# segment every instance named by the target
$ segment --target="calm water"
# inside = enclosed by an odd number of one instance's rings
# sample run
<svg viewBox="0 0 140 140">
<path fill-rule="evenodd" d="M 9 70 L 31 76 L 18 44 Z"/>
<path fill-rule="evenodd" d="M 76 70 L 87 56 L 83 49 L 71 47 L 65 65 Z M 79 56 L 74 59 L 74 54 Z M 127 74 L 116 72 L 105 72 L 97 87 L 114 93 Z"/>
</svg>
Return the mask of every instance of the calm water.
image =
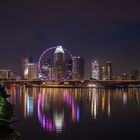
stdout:
<svg viewBox="0 0 140 140">
<path fill-rule="evenodd" d="M 119 90 L 87 89 L 59 89 L 33 88 L 15 87 L 11 87 L 7 92 L 12 95 L 9 100 L 14 105 L 15 115 L 18 120 L 14 127 L 21 135 L 20 140 L 31 140 L 29 139 L 38 140 L 87 140 L 117 140 L 122 139 L 131 140 L 140 139 L 140 89 Z"/>
</svg>

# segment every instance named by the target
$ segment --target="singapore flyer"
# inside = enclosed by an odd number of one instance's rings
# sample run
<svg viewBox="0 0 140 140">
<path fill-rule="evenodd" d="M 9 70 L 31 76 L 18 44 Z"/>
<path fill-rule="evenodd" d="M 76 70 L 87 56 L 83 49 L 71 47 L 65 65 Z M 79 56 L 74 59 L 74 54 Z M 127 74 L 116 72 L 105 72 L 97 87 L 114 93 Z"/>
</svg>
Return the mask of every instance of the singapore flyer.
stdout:
<svg viewBox="0 0 140 140">
<path fill-rule="evenodd" d="M 71 53 L 66 49 L 65 49 L 61 46 L 57 46 L 55 47 L 51 47 L 45 50 L 41 55 L 39 59 L 38 65 L 39 77 L 43 80 L 50 82 L 50 81 L 59 82 L 65 81 L 69 80 L 72 76 L 74 69 L 73 58 Z"/>
</svg>

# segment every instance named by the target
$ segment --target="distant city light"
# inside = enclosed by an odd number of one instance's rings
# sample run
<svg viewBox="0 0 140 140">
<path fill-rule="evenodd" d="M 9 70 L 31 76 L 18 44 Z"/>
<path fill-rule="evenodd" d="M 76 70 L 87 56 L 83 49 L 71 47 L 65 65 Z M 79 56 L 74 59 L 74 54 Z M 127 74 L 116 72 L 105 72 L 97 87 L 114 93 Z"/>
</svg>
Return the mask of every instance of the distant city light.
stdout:
<svg viewBox="0 0 140 140">
<path fill-rule="evenodd" d="M 92 87 L 96 88 L 98 86 L 95 84 L 89 84 L 88 87 Z"/>
</svg>

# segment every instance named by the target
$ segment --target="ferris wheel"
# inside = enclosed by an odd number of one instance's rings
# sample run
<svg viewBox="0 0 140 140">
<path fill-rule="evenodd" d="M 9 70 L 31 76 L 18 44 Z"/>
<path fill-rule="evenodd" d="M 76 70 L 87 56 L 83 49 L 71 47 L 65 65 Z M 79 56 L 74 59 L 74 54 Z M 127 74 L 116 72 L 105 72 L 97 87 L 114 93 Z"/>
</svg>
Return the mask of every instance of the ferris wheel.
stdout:
<svg viewBox="0 0 140 140">
<path fill-rule="evenodd" d="M 66 81 L 70 79 L 71 79 L 74 69 L 73 58 L 71 53 L 66 49 L 65 49 L 61 46 L 57 46 L 55 47 L 51 47 L 45 50 L 41 55 L 38 62 L 38 67 L 39 77 L 43 80 L 50 81 L 59 82 Z"/>
</svg>

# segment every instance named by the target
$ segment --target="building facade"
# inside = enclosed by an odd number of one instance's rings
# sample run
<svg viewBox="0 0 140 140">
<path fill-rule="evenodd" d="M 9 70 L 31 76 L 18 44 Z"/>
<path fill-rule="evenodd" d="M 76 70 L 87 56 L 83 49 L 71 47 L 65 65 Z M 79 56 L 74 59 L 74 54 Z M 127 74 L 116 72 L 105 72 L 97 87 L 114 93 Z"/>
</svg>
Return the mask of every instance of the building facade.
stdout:
<svg viewBox="0 0 140 140">
<path fill-rule="evenodd" d="M 38 68 L 36 63 L 33 63 L 33 58 L 31 57 L 26 57 L 22 59 L 22 73 L 21 71 L 22 75 L 21 73 L 22 79 L 28 79 L 26 80 L 31 79 L 37 79 L 38 77 Z"/>
<path fill-rule="evenodd" d="M 63 46 L 57 46 L 54 53 L 54 62 L 55 76 L 55 80 L 58 81 L 64 80 L 65 76 L 64 64 L 65 62 L 65 53 L 62 47 Z"/>
<path fill-rule="evenodd" d="M 97 61 L 94 61 L 92 64 L 92 79 L 97 80 L 101 79 L 100 78 L 100 69 L 99 65 Z"/>
<path fill-rule="evenodd" d="M 112 80 L 113 76 L 112 71 L 112 66 L 111 61 L 107 61 L 106 66 L 106 80 Z"/>
<path fill-rule="evenodd" d="M 84 59 L 78 56 L 74 56 L 73 58 L 73 62 L 74 68 L 72 78 L 74 80 L 84 80 Z"/>
<path fill-rule="evenodd" d="M 101 70 L 102 75 L 101 80 L 106 80 L 106 69 L 104 65 L 103 67 L 102 65 Z"/>
<path fill-rule="evenodd" d="M 29 71 L 28 75 L 28 79 L 34 80 L 32 79 L 38 79 L 38 70 L 37 63 L 31 63 L 33 64 L 29 64 L 28 67 Z"/>
<path fill-rule="evenodd" d="M 48 68 L 48 72 L 47 79 L 50 81 L 55 81 L 55 70 L 53 66 L 49 66 Z"/>
<path fill-rule="evenodd" d="M 70 81 L 72 79 L 72 75 L 70 74 L 72 74 L 73 66 L 73 61 L 71 57 L 70 57 L 66 59 L 65 64 L 65 75 L 66 79 L 68 76 Z M 70 75 L 71 75 L 71 76 L 70 77 Z"/>
</svg>

